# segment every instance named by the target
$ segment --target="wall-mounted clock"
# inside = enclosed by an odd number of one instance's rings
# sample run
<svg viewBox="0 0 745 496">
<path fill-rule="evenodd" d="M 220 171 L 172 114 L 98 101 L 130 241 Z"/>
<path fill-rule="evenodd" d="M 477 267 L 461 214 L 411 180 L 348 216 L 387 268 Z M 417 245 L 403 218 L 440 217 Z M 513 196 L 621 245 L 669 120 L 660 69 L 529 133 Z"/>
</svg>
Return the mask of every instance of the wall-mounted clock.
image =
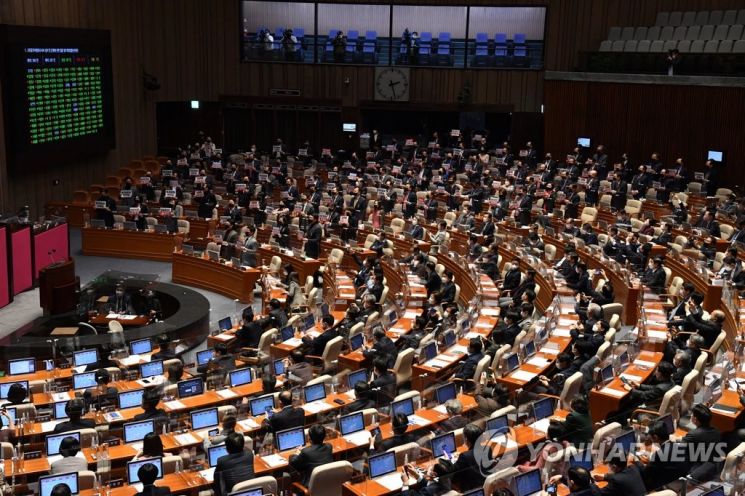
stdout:
<svg viewBox="0 0 745 496">
<path fill-rule="evenodd" d="M 377 67 L 375 71 L 374 92 L 374 99 L 380 101 L 409 101 L 410 89 L 410 68 L 388 67 Z"/>
</svg>

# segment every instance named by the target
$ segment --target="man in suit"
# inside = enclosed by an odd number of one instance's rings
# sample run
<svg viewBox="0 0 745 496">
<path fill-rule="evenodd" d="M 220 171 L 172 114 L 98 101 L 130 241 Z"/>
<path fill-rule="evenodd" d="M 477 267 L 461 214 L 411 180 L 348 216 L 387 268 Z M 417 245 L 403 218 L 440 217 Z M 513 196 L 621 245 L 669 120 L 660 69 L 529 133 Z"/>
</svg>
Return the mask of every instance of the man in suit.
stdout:
<svg viewBox="0 0 745 496">
<path fill-rule="evenodd" d="M 139 468 L 137 474 L 139 479 L 143 486 L 142 491 L 138 492 L 135 496 L 166 496 L 171 494 L 170 488 L 163 486 L 155 486 L 154 484 L 158 477 L 158 469 L 153 463 L 146 463 Z"/>
<path fill-rule="evenodd" d="M 480 465 L 475 456 L 474 449 L 479 441 L 480 437 L 483 433 L 482 429 L 474 424 L 468 424 L 463 429 L 463 434 L 467 450 L 459 455 L 454 467 L 453 483 L 457 485 L 458 489 L 463 492 L 483 486 L 485 478 L 480 469 Z"/>
<path fill-rule="evenodd" d="M 622 405 L 619 413 L 615 416 L 614 420 L 625 424 L 631 412 L 636 408 L 643 404 L 647 409 L 657 408 L 661 402 L 665 394 L 675 386 L 671 379 L 675 369 L 671 363 L 662 361 L 658 366 L 655 372 L 653 384 L 640 384 L 629 381 L 624 388 L 631 393 L 622 400 Z"/>
<path fill-rule="evenodd" d="M 549 480 L 549 484 L 557 484 L 561 482 L 569 488 L 569 496 L 595 496 L 598 490 L 596 486 L 593 484 L 591 475 L 584 467 L 570 467 L 567 472 L 566 477 L 559 475 L 552 476 Z"/>
<path fill-rule="evenodd" d="M 597 171 L 593 170 L 589 174 L 589 179 L 585 188 L 585 203 L 591 205 L 596 205 L 598 200 L 599 194 L 599 188 L 600 186 Z"/>
<path fill-rule="evenodd" d="M 372 393 L 372 397 L 377 399 L 378 405 L 387 405 L 395 397 L 396 391 L 396 376 L 391 372 L 386 359 L 378 357 L 373 362 L 374 379 L 370 382 L 370 386 Z"/>
<path fill-rule="evenodd" d="M 309 429 L 308 434 L 310 439 L 311 445 L 302 449 L 298 449 L 289 459 L 289 465 L 301 474 L 301 483 L 307 487 L 312 473 L 315 468 L 325 464 L 333 462 L 332 446 L 324 442 L 326 435 L 326 431 L 322 424 L 314 424 Z"/>
<path fill-rule="evenodd" d="M 567 285 L 570 289 L 573 289 L 576 293 L 581 294 L 590 295 L 592 292 L 592 286 L 587 270 L 586 264 L 583 262 L 579 262 L 576 267 L 576 271 L 579 276 L 578 280 L 575 282 L 568 282 Z"/>
<path fill-rule="evenodd" d="M 198 209 L 198 214 L 199 218 L 204 219 L 211 219 L 213 216 L 213 211 L 217 203 L 216 198 L 210 187 L 206 187 L 204 191 L 203 195 L 201 199 L 197 199 L 199 204 Z"/>
<path fill-rule="evenodd" d="M 120 285 L 115 288 L 115 295 L 109 299 L 108 306 L 110 312 L 122 314 L 132 314 L 134 311 L 130 295 L 126 293 L 124 286 Z"/>
<path fill-rule="evenodd" d="M 156 408 L 161 399 L 161 395 L 158 388 L 147 388 L 143 394 L 143 405 L 142 405 L 144 412 L 136 415 L 135 414 L 134 421 L 145 420 L 155 420 L 156 426 L 156 430 L 163 424 L 169 421 L 167 413 L 162 409 Z"/>
<path fill-rule="evenodd" d="M 376 404 L 373 391 L 371 389 L 371 385 L 366 382 L 358 381 L 354 386 L 355 401 L 344 406 L 343 409 L 344 414 L 346 414 L 364 410 L 370 408 L 375 408 Z"/>
<path fill-rule="evenodd" d="M 691 354 L 684 349 L 679 349 L 675 354 L 672 362 L 676 369 L 672 377 L 672 380 L 675 385 L 682 385 L 683 381 L 688 373 L 692 372 Z"/>
<path fill-rule="evenodd" d="M 673 454 L 676 445 L 669 438 L 670 434 L 663 422 L 657 421 L 649 425 L 648 430 L 648 434 L 652 442 L 660 447 L 652 453 L 647 462 L 643 467 L 641 472 L 643 480 L 649 493 L 660 487 L 675 481 L 688 474 L 688 467 L 686 462 L 673 459 Z"/>
<path fill-rule="evenodd" d="M 334 316 L 330 315 L 324 315 L 321 320 L 321 324 L 322 332 L 315 339 L 307 335 L 302 338 L 303 342 L 308 350 L 308 354 L 320 357 L 322 355 L 327 343 L 339 335 L 334 323 Z"/>
<path fill-rule="evenodd" d="M 415 191 L 411 186 L 407 186 L 406 191 L 404 203 L 404 217 L 407 218 L 415 217 L 417 208 L 417 196 Z"/>
<path fill-rule="evenodd" d="M 663 293 L 665 290 L 666 274 L 663 268 L 663 260 L 659 257 L 655 257 L 650 263 L 649 267 L 643 274 L 641 280 L 643 284 L 647 286 L 653 291 L 657 293 Z"/>
<path fill-rule="evenodd" d="M 670 326 L 683 324 L 686 317 L 686 308 L 689 300 L 695 291 L 695 286 L 689 282 L 684 282 L 679 290 L 678 297 L 679 299 L 677 305 L 672 308 L 668 314 L 668 325 Z"/>
<path fill-rule="evenodd" d="M 314 374 L 311 364 L 306 361 L 304 353 L 299 349 L 295 349 L 290 355 L 290 361 L 286 369 L 287 379 L 293 384 L 304 386 L 309 381 L 313 379 Z"/>
<path fill-rule="evenodd" d="M 219 458 L 214 473 L 213 490 L 216 496 L 222 496 L 231 492 L 236 483 L 248 480 L 254 477 L 254 456 L 252 450 L 244 450 L 244 445 L 245 441 L 242 433 L 233 432 L 227 436 L 225 443 L 228 454 Z"/>
<path fill-rule="evenodd" d="M 305 420 L 304 409 L 297 407 L 293 407 L 292 391 L 282 391 L 279 395 L 280 410 L 264 420 L 264 424 L 268 427 L 269 431 L 275 434 L 280 431 L 303 426 Z"/>
<path fill-rule="evenodd" d="M 644 496 L 647 492 L 646 488 L 639 469 L 635 464 L 628 464 L 625 454 L 621 453 L 616 455 L 611 456 L 606 462 L 609 468 L 609 472 L 605 474 L 595 474 L 593 477 L 595 481 L 606 481 L 608 484 L 597 493 L 601 496 Z"/>
<path fill-rule="evenodd" d="M 422 240 L 424 237 L 424 231 L 423 227 L 419 225 L 417 217 L 412 217 L 411 221 L 412 225 L 410 232 L 413 239 L 418 240 Z"/>
<path fill-rule="evenodd" d="M 254 316 L 253 311 L 249 313 L 244 313 L 244 316 L 241 328 L 236 332 L 239 342 L 239 346 L 242 347 L 257 348 L 259 344 L 261 336 L 263 333 L 263 329 L 260 323 L 254 320 Z"/>
<path fill-rule="evenodd" d="M 482 343 L 480 338 L 471 338 L 468 347 L 468 356 L 462 363 L 458 371 L 454 374 L 454 378 L 466 381 L 473 378 L 476 369 L 479 362 L 484 356 L 482 352 Z M 466 382 L 466 386 L 465 389 L 470 389 L 473 387 L 473 383 Z"/>
<path fill-rule="evenodd" d="M 392 448 L 417 441 L 418 436 L 412 433 L 408 433 L 409 420 L 405 413 L 399 412 L 394 415 L 392 421 L 392 428 L 393 436 L 384 441 L 379 431 L 376 436 L 370 440 L 370 450 L 377 454 L 386 452 Z"/>
<path fill-rule="evenodd" d="M 707 210 L 699 220 L 695 226 L 707 230 L 711 236 L 717 237 L 721 237 L 721 231 L 718 222 L 715 220 L 713 211 Z"/>
<path fill-rule="evenodd" d="M 611 182 L 611 208 L 617 210 L 622 210 L 625 208 L 627 199 L 627 183 L 623 180 L 619 171 L 616 171 Z"/>
<path fill-rule="evenodd" d="M 392 368 L 395 363 L 397 355 L 397 349 L 395 344 L 387 335 L 382 326 L 376 326 L 373 335 L 374 343 L 372 347 L 367 347 L 363 350 L 363 354 L 366 359 L 375 359 L 379 358 L 386 361 L 389 368 Z"/>
<path fill-rule="evenodd" d="M 323 229 L 318 220 L 319 219 L 317 214 L 313 214 L 311 217 L 311 222 L 306 232 L 306 236 L 305 253 L 307 257 L 317 259 L 320 255 L 320 244 L 323 232 Z"/>
<path fill-rule="evenodd" d="M 691 409 L 691 419 L 695 429 L 691 430 L 680 440 L 686 447 L 687 460 L 690 473 L 694 480 L 705 482 L 715 477 L 717 473 L 717 463 L 711 454 L 716 452 L 713 447 L 721 441 L 721 433 L 717 428 L 710 425 L 712 416 L 711 410 L 703 404 L 696 404 Z"/>
<path fill-rule="evenodd" d="M 493 216 L 491 213 L 487 213 L 480 234 L 485 238 L 484 244 L 487 245 L 491 244 L 493 242 L 496 230 L 496 227 L 493 220 Z"/>
<path fill-rule="evenodd" d="M 444 304 L 453 303 L 455 299 L 455 295 L 456 291 L 455 283 L 453 279 L 453 273 L 447 269 L 443 274 L 442 281 L 442 285 L 439 291 L 435 294 L 435 298 L 436 302 L 440 304 Z"/>
<path fill-rule="evenodd" d="M 80 450 L 80 442 L 71 435 L 62 439 L 59 448 L 59 452 L 63 458 L 52 463 L 51 466 L 51 474 L 61 474 L 71 472 L 78 472 L 88 470 L 88 464 L 86 458 L 76 456 Z"/>
<path fill-rule="evenodd" d="M 198 372 L 224 376 L 231 371 L 235 369 L 235 359 L 234 355 L 230 353 L 227 344 L 218 342 L 214 347 L 214 355 L 206 364 L 198 366 Z"/>
<path fill-rule="evenodd" d="M 252 226 L 247 226 L 247 231 L 245 240 L 243 246 L 243 251 L 241 255 L 241 263 L 251 267 L 255 267 L 258 265 L 256 255 L 258 248 L 258 243 L 256 237 L 256 229 Z"/>
<path fill-rule="evenodd" d="M 632 179 L 631 185 L 631 189 L 630 194 L 637 200 L 645 197 L 650 182 L 650 178 L 647 172 L 647 169 L 645 165 L 640 165 L 638 169 L 638 173 Z"/>
<path fill-rule="evenodd" d="M 500 347 L 505 344 L 513 345 L 516 338 L 520 332 L 520 328 L 518 323 L 519 315 L 515 312 L 509 311 L 504 314 L 503 322 L 498 326 L 494 330 L 491 337 L 492 342 L 495 344 L 493 351 L 491 346 L 488 354 L 492 354 Z"/>
<path fill-rule="evenodd" d="M 518 261 L 514 261 L 514 262 L 510 264 L 509 269 L 504 273 L 502 285 L 501 289 L 506 291 L 509 290 L 509 291 L 513 290 L 519 286 L 521 279 L 521 274 Z"/>
<path fill-rule="evenodd" d="M 440 289 L 442 282 L 441 278 L 435 269 L 435 264 L 429 260 L 426 264 L 427 273 L 428 273 L 426 282 L 425 287 L 428 297 L 434 293 L 437 293 Z"/>
<path fill-rule="evenodd" d="M 67 421 L 57 424 L 54 428 L 54 433 L 60 433 L 84 429 L 95 428 L 95 421 L 91 419 L 82 419 L 82 416 L 85 410 L 85 404 L 83 400 L 77 398 L 68 401 L 65 407 L 65 412 L 69 418 Z"/>
<path fill-rule="evenodd" d="M 450 432 L 464 427 L 468 424 L 468 420 L 462 415 L 463 405 L 458 399 L 450 399 L 445 402 L 444 406 L 448 416 L 448 418 L 440 423 L 436 433 L 440 434 Z M 433 453 L 434 456 L 440 456 L 442 453 Z"/>
</svg>

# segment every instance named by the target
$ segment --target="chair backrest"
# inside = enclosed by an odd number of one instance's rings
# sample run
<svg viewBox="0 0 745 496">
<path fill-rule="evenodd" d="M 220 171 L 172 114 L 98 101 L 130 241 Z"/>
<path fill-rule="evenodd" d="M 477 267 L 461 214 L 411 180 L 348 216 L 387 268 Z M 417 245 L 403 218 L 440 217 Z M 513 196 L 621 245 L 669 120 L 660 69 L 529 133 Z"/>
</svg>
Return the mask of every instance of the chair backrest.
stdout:
<svg viewBox="0 0 745 496">
<path fill-rule="evenodd" d="M 613 422 L 601 427 L 595 431 L 593 438 L 592 445 L 592 451 L 594 452 L 598 450 L 603 440 L 608 437 L 616 431 L 622 428 L 621 424 L 617 422 Z"/>
<path fill-rule="evenodd" d="M 164 475 L 168 474 L 175 473 L 183 466 L 181 462 L 182 460 L 180 456 L 176 455 L 165 455 L 162 460 L 162 467 Z"/>
<path fill-rule="evenodd" d="M 478 363 L 475 370 L 473 378 L 475 385 L 474 394 L 480 393 L 484 386 L 481 383 L 480 378 L 483 372 L 488 368 L 490 364 L 492 359 L 486 354 Z"/>
<path fill-rule="evenodd" d="M 235 484 L 232 489 L 232 492 L 244 491 L 248 491 L 252 489 L 262 489 L 262 494 L 278 494 L 278 487 L 277 480 L 272 476 L 263 476 L 244 481 Z"/>
<path fill-rule="evenodd" d="M 412 390 L 400 394 L 394 397 L 393 402 L 408 399 L 413 399 L 415 404 L 421 404 L 421 393 L 416 390 Z"/>
<path fill-rule="evenodd" d="M 406 349 L 406 350 L 399 352 L 394 365 L 393 370 L 396 377 L 396 384 L 399 386 L 407 382 L 411 379 L 412 371 L 412 366 L 415 355 L 415 350 L 411 348 Z"/>
<path fill-rule="evenodd" d="M 737 464 L 741 462 L 744 454 L 745 454 L 745 443 L 741 443 L 728 453 L 725 459 L 722 470 L 721 475 L 722 480 L 729 480 L 734 469 Z"/>
<path fill-rule="evenodd" d="M 394 452 L 396 460 L 396 466 L 403 466 L 406 460 L 412 461 L 418 459 L 421 448 L 417 442 L 411 442 L 405 444 L 394 447 L 389 449 L 388 452 Z"/>
<path fill-rule="evenodd" d="M 591 223 L 595 222 L 597 215 L 597 209 L 593 207 L 585 206 L 581 214 L 581 219 L 582 223 Z"/>
<path fill-rule="evenodd" d="M 552 262 L 555 258 L 556 254 L 556 248 L 554 245 L 550 244 L 546 244 L 545 243 L 544 248 L 545 257 L 548 262 Z"/>
<path fill-rule="evenodd" d="M 514 341 L 511 352 L 515 353 L 520 350 L 520 345 L 527 334 L 526 331 L 522 331 L 520 332 L 519 332 Z"/>
<path fill-rule="evenodd" d="M 8 442 L 0 442 L 0 457 L 4 460 L 10 460 L 13 455 L 14 447 L 12 443 Z"/>
<path fill-rule="evenodd" d="M 330 383 L 333 381 L 333 377 L 331 375 L 327 374 L 323 374 L 311 380 L 306 383 L 306 386 L 311 386 L 317 384 L 326 383 Z"/>
<path fill-rule="evenodd" d="M 603 320 L 609 321 L 612 315 L 621 315 L 623 311 L 623 304 L 619 303 L 611 303 L 602 306 Z"/>
<path fill-rule="evenodd" d="M 271 259 L 269 267 L 270 272 L 277 272 L 280 270 L 282 263 L 282 259 L 278 256 L 274 255 Z"/>
<path fill-rule="evenodd" d="M 275 338 L 276 333 L 278 332 L 276 328 L 272 328 L 262 333 L 259 343 L 258 348 L 260 351 L 268 355 L 270 350 L 271 345 Z"/>
<path fill-rule="evenodd" d="M 709 350 L 713 356 L 714 359 L 716 359 L 719 351 L 723 344 L 726 339 L 726 331 L 721 331 L 717 337 Z"/>
<path fill-rule="evenodd" d="M 329 262 L 331 262 L 337 265 L 337 266 L 342 264 L 341 263 L 343 259 L 344 253 L 341 249 L 337 248 L 335 248 L 331 250 L 329 257 Z"/>
<path fill-rule="evenodd" d="M 675 419 L 679 418 L 679 405 L 681 398 L 682 389 L 681 386 L 675 386 L 667 391 L 663 397 L 659 410 L 659 415 L 664 415 L 668 413 L 672 414 Z"/>
<path fill-rule="evenodd" d="M 308 486 L 308 493 L 317 496 L 341 496 L 343 484 L 351 479 L 353 474 L 353 468 L 350 462 L 346 461 L 339 461 L 318 466 L 312 471 Z"/>
<path fill-rule="evenodd" d="M 322 356 L 323 364 L 325 370 L 331 368 L 341 352 L 344 340 L 341 336 L 337 336 L 326 343 Z"/>
<path fill-rule="evenodd" d="M 517 475 L 520 473 L 518 469 L 514 467 L 510 467 L 491 474 L 486 478 L 483 486 L 484 494 L 493 494 L 495 489 L 498 488 L 499 484 L 510 481 Z"/>
<path fill-rule="evenodd" d="M 566 448 L 557 450 L 557 451 L 546 456 L 545 463 L 543 467 L 542 472 L 550 477 L 561 471 L 564 466 L 564 461 L 569 460 L 569 456 L 577 454 L 577 450 L 573 445 Z"/>
<path fill-rule="evenodd" d="M 560 396 L 560 400 L 561 408 L 567 410 L 571 410 L 570 404 L 572 400 L 579 395 L 582 387 L 583 374 L 580 371 L 576 372 L 566 379 Z"/>
<path fill-rule="evenodd" d="M 16 412 L 16 418 L 21 418 L 36 419 L 37 413 L 35 405 L 31 403 L 24 403 L 15 406 Z"/>
<path fill-rule="evenodd" d="M 495 353 L 490 367 L 496 374 L 500 365 L 501 360 L 505 353 L 509 352 L 512 345 L 506 344 L 497 349 Z"/>
<path fill-rule="evenodd" d="M 691 370 L 684 378 L 681 385 L 681 395 L 680 408 L 681 416 L 688 412 L 694 401 L 694 395 L 697 389 L 698 383 L 698 370 Z"/>
<path fill-rule="evenodd" d="M 86 470 L 78 472 L 78 491 L 90 490 L 94 488 L 96 479 L 96 472 L 89 470 Z"/>
</svg>

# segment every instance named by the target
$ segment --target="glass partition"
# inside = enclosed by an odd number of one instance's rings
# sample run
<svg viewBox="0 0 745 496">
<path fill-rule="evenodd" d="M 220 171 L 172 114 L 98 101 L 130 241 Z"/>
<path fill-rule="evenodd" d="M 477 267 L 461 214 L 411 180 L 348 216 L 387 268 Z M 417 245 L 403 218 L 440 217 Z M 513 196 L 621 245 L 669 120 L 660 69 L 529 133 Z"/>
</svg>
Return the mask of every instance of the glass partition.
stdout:
<svg viewBox="0 0 745 496">
<path fill-rule="evenodd" d="M 416 65 L 454 67 L 465 67 L 467 7 L 442 7 L 403 5 L 394 5 L 392 15 L 393 63 L 397 65 Z"/>
<path fill-rule="evenodd" d="M 326 4 L 318 4 L 318 33 L 316 46 L 317 60 L 324 63 L 376 64 L 389 65 L 390 29 L 390 5 Z"/>
<path fill-rule="evenodd" d="M 546 8 L 542 7 L 470 7 L 469 28 L 469 67 L 515 67 L 539 69 L 543 68 L 543 54 Z"/>
<path fill-rule="evenodd" d="M 243 1 L 241 5 L 241 25 L 242 61 L 258 60 L 314 63 L 315 14 L 315 3 Z"/>
</svg>

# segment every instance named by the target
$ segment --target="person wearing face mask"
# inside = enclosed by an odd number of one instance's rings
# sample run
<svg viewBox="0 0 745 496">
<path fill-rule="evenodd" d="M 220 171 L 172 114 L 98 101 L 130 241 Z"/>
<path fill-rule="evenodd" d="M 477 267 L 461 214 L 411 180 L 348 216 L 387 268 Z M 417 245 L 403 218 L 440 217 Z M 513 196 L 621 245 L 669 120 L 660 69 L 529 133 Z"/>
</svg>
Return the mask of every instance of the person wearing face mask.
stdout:
<svg viewBox="0 0 745 496">
<path fill-rule="evenodd" d="M 133 308 L 130 296 L 126 292 L 124 286 L 120 285 L 116 287 L 114 298 L 110 298 L 108 305 L 109 312 L 121 314 L 129 314 L 133 313 Z"/>
<path fill-rule="evenodd" d="M 464 382 L 464 388 L 469 389 L 473 387 L 473 383 L 467 381 L 468 379 L 472 379 L 479 361 L 484 357 L 482 350 L 483 346 L 480 338 L 473 338 L 469 340 L 468 351 L 468 355 L 464 361 L 461 364 L 458 371 L 453 376 L 454 379 L 458 379 Z"/>
<path fill-rule="evenodd" d="M 666 274 L 663 268 L 663 261 L 661 257 L 656 257 L 651 260 L 647 269 L 643 274 L 641 280 L 642 283 L 647 286 L 653 291 L 657 293 L 663 293 L 665 289 Z"/>
<path fill-rule="evenodd" d="M 453 303 L 455 299 L 456 287 L 453 278 L 453 273 L 450 271 L 444 271 L 442 279 L 442 285 L 439 291 L 436 293 L 435 298 L 436 302 L 440 304 L 444 304 Z"/>
<path fill-rule="evenodd" d="M 424 236 L 424 231 L 423 227 L 419 225 L 417 216 L 411 219 L 412 226 L 410 232 L 410 234 L 414 240 L 423 240 Z M 419 245 L 416 245 L 417 250 Z"/>
<path fill-rule="evenodd" d="M 549 484 L 556 484 L 561 483 L 565 485 L 569 488 L 568 496 L 596 496 L 598 489 L 594 484 L 590 472 L 582 467 L 570 467 L 567 472 L 566 476 L 560 475 L 552 476 L 549 480 Z"/>
<path fill-rule="evenodd" d="M 308 354 L 315 356 L 322 356 L 326 344 L 334 338 L 338 336 L 337 328 L 334 325 L 334 317 L 331 315 L 325 315 L 321 320 L 322 333 L 315 338 L 306 335 L 302 339 Z"/>
<path fill-rule="evenodd" d="M 567 287 L 575 291 L 576 293 L 581 294 L 588 295 L 592 293 L 592 284 L 589 277 L 586 264 L 583 262 L 579 262 L 576 266 L 576 271 L 578 275 L 578 278 L 576 282 L 567 282 Z"/>
<path fill-rule="evenodd" d="M 392 368 L 395 363 L 398 351 L 395 344 L 387 335 L 384 329 L 380 326 L 377 325 L 373 333 L 374 345 L 366 345 L 363 350 L 363 354 L 366 359 L 378 359 L 385 360 L 389 368 Z"/>
</svg>

